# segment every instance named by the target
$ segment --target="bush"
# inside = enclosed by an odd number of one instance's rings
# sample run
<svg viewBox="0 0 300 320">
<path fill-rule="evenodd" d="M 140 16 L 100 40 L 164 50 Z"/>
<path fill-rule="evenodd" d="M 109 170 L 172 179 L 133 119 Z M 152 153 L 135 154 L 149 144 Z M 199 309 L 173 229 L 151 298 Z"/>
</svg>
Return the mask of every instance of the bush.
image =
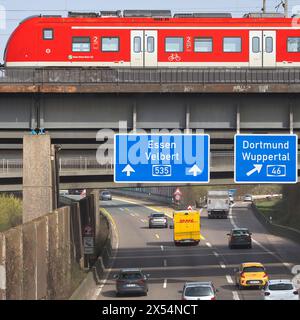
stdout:
<svg viewBox="0 0 300 320">
<path fill-rule="evenodd" d="M 20 199 L 16 198 L 13 196 L 6 196 L 0 195 L 0 232 L 16 226 L 22 223 L 22 202 Z"/>
</svg>

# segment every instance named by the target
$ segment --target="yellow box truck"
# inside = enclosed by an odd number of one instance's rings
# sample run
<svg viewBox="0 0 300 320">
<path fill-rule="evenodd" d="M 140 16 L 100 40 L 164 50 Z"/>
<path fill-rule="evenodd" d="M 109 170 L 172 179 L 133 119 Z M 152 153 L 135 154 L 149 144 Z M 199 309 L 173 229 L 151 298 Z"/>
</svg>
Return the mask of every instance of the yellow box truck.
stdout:
<svg viewBox="0 0 300 320">
<path fill-rule="evenodd" d="M 174 225 L 174 241 L 175 245 L 183 244 L 187 244 L 189 243 L 197 245 L 200 241 L 200 212 L 193 210 L 183 210 L 181 211 L 175 211 L 173 215 Z"/>
</svg>

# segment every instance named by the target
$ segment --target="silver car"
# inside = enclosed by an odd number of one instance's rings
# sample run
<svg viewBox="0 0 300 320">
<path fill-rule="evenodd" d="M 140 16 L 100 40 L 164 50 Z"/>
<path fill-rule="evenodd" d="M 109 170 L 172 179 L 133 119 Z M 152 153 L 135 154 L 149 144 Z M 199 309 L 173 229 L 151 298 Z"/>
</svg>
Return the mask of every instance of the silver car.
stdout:
<svg viewBox="0 0 300 320">
<path fill-rule="evenodd" d="M 149 218 L 149 228 L 158 227 L 168 228 L 168 220 L 165 214 L 164 213 L 154 212 L 156 213 L 152 213 L 148 218 Z"/>
<path fill-rule="evenodd" d="M 112 200 L 112 196 L 110 192 L 107 190 L 103 191 L 100 193 L 100 200 Z"/>
<path fill-rule="evenodd" d="M 295 286 L 293 284 L 291 280 L 287 280 L 285 279 L 283 280 L 269 280 L 269 281 L 263 291 L 264 293 L 264 299 L 267 300 L 299 300 L 299 292 Z"/>
<path fill-rule="evenodd" d="M 182 293 L 182 300 L 216 300 L 216 293 L 219 291 L 214 288 L 214 286 L 212 282 L 188 282 L 184 284 L 184 285 Z"/>
<path fill-rule="evenodd" d="M 243 201 L 246 202 L 252 202 L 253 200 L 253 199 L 252 195 L 248 194 L 246 194 L 245 196 L 244 194 Z"/>
</svg>

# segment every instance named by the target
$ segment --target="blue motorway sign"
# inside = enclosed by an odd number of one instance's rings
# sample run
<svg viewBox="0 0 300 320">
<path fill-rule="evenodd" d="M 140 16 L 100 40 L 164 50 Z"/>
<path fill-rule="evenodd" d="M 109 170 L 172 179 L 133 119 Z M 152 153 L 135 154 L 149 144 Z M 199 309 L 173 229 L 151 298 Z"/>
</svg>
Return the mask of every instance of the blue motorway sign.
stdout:
<svg viewBox="0 0 300 320">
<path fill-rule="evenodd" d="M 115 153 L 114 181 L 118 183 L 125 182 L 140 183 L 144 182 L 149 183 L 168 183 L 172 182 L 191 183 L 209 183 L 209 135 L 188 134 L 116 134 L 114 143 Z"/>
<path fill-rule="evenodd" d="M 235 135 L 235 183 L 297 183 L 297 164 L 298 142 L 297 135 L 278 135 L 240 134 Z"/>
</svg>

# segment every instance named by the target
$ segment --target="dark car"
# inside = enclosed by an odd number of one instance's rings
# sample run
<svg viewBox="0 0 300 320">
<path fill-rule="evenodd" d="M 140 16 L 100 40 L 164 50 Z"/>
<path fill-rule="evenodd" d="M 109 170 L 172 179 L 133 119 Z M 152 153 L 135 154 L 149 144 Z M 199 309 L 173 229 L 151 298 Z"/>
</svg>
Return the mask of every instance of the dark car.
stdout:
<svg viewBox="0 0 300 320">
<path fill-rule="evenodd" d="M 106 190 L 101 192 L 100 193 L 100 200 L 112 200 L 112 196 L 110 192 Z"/>
<path fill-rule="evenodd" d="M 156 213 L 151 213 L 149 217 L 149 228 L 158 227 L 168 228 L 168 221 L 167 217 L 164 213 L 154 212 Z"/>
<path fill-rule="evenodd" d="M 147 296 L 148 290 L 148 281 L 149 275 L 145 275 L 141 269 L 135 268 L 131 268 L 133 269 L 124 269 L 120 270 L 119 274 L 115 275 L 114 277 L 116 280 L 116 295 L 118 296 L 128 294 L 141 294 Z"/>
<path fill-rule="evenodd" d="M 227 234 L 229 238 L 229 242 L 228 244 L 230 249 L 234 248 L 235 247 L 243 247 L 252 248 L 252 240 L 251 235 L 252 235 L 247 228 L 235 228 L 234 230 L 233 228 L 229 234 Z"/>
</svg>

